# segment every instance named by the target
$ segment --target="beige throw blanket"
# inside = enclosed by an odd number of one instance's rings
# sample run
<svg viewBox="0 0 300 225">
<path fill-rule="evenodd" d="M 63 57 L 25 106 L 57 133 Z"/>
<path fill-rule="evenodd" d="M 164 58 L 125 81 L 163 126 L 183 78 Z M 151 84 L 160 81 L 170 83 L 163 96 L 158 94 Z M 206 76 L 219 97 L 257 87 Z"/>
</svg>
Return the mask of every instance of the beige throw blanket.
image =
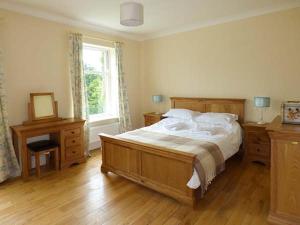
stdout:
<svg viewBox="0 0 300 225">
<path fill-rule="evenodd" d="M 208 186 L 214 178 L 217 175 L 225 169 L 225 161 L 222 153 L 217 145 L 213 143 L 209 142 L 203 141 L 182 137 L 155 132 L 152 132 L 139 129 L 119 135 L 118 136 L 122 138 L 150 144 L 159 146 L 174 150 L 191 153 L 193 153 L 197 156 L 194 162 L 194 167 L 198 175 L 201 182 L 202 194 L 206 191 Z"/>
</svg>

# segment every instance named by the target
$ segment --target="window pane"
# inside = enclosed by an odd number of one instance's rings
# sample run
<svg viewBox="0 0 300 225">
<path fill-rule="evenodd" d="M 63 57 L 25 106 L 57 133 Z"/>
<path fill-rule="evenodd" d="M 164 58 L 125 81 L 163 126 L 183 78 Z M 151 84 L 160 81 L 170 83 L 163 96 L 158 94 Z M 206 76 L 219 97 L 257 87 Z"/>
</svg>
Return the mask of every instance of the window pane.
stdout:
<svg viewBox="0 0 300 225">
<path fill-rule="evenodd" d="M 84 69 L 84 73 L 87 90 L 88 103 L 89 115 L 99 114 L 104 112 L 105 94 L 104 86 L 105 81 L 104 80 L 104 52 L 97 48 L 85 47 L 83 53 Z"/>
<path fill-rule="evenodd" d="M 102 113 L 104 112 L 104 103 L 105 99 L 104 90 L 104 85 L 103 77 L 100 73 L 95 70 L 95 68 L 87 65 L 85 65 L 84 68 L 85 78 L 87 90 L 88 103 L 89 113 L 90 115 Z"/>
<path fill-rule="evenodd" d="M 118 115 L 118 90 L 116 68 L 115 58 L 115 54 L 113 49 L 107 47 L 89 44 L 83 44 L 83 54 L 84 74 L 87 91 L 88 109 L 90 117 L 90 121 L 100 120 L 104 118 L 115 117 Z"/>
</svg>

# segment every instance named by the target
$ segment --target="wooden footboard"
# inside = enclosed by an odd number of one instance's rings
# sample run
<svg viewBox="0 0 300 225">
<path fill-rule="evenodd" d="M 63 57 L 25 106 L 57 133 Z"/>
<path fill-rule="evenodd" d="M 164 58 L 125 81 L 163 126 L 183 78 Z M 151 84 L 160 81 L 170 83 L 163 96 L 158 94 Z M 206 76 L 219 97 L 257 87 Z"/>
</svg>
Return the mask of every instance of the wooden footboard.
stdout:
<svg viewBox="0 0 300 225">
<path fill-rule="evenodd" d="M 132 141 L 121 139 L 117 137 L 104 134 L 100 134 L 102 150 L 102 161 L 101 170 L 103 173 L 112 172 L 159 192 L 169 196 L 189 205 L 195 206 L 195 204 L 200 197 L 200 187 L 196 190 L 190 189 L 186 185 L 193 173 L 193 163 L 196 156 L 195 154 L 181 152 L 168 149 L 147 144 L 143 144 Z"/>
</svg>

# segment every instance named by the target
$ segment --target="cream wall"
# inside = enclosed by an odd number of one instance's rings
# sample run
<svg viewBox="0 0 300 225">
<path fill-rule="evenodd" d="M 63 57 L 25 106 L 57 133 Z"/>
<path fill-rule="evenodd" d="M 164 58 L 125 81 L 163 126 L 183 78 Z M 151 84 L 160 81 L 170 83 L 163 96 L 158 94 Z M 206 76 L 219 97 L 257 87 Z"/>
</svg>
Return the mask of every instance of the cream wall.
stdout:
<svg viewBox="0 0 300 225">
<path fill-rule="evenodd" d="M 173 96 L 247 98 L 246 119 L 251 120 L 257 119 L 259 113 L 252 107 L 254 95 L 266 95 L 272 97 L 272 108 L 266 112 L 267 120 L 271 120 L 274 116 L 280 112 L 280 105 L 283 100 L 300 99 L 299 85 L 300 81 L 300 8 L 218 25 L 147 41 L 139 42 L 112 37 L 96 32 L 76 28 L 32 17 L 6 11 L 0 9 L 0 46 L 4 51 L 4 62 L 6 75 L 5 86 L 7 90 L 9 121 L 10 125 L 21 123 L 27 118 L 26 106 L 30 92 L 36 92 L 53 91 L 59 103 L 60 116 L 65 117 L 72 116 L 70 87 L 67 63 L 68 42 L 67 35 L 69 31 L 77 31 L 89 36 L 107 38 L 124 42 L 124 63 L 125 77 L 128 87 L 131 115 L 134 127 L 142 126 L 142 112 L 166 110 L 171 106 L 168 98 L 161 107 L 151 104 L 151 94 L 163 94 L 166 98 Z"/>
<path fill-rule="evenodd" d="M 141 117 L 139 88 L 140 86 L 139 64 L 140 56 L 140 43 L 138 42 L 107 36 L 103 34 L 82 29 L 73 28 L 69 26 L 11 12 L 0 10 L 0 45 L 3 49 L 5 72 L 5 85 L 7 92 L 9 124 L 12 125 L 21 123 L 27 119 L 27 110 L 26 106 L 29 99 L 29 92 L 54 92 L 59 105 L 59 114 L 63 117 L 68 117 L 72 116 L 70 81 L 68 71 L 68 32 L 80 32 L 86 35 L 96 37 L 107 38 L 124 42 L 123 49 L 125 78 L 129 91 L 129 98 L 132 118 L 134 127 L 140 126 Z"/>
<path fill-rule="evenodd" d="M 142 69 L 143 111 L 159 110 L 158 106 L 153 105 L 151 101 L 151 94 L 163 94 L 167 98 L 171 96 L 200 97 L 244 98 L 248 100 L 246 107 L 246 120 L 258 120 L 258 111 L 253 108 L 253 96 L 257 95 L 270 96 L 272 101 L 272 108 L 266 112 L 266 119 L 270 120 L 276 115 L 280 113 L 280 103 L 285 100 L 300 100 L 300 8 L 295 9 L 209 27 L 156 39 L 145 41 L 141 50 L 143 56 Z M 165 110 L 171 106 L 168 98 L 164 103 Z"/>
</svg>

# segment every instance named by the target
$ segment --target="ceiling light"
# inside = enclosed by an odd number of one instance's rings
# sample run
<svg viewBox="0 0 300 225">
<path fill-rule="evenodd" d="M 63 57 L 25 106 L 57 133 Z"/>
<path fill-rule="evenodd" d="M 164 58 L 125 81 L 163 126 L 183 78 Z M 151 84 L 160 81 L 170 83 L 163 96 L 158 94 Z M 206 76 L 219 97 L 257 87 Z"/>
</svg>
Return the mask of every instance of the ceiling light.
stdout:
<svg viewBox="0 0 300 225">
<path fill-rule="evenodd" d="M 126 3 L 122 3 L 120 7 L 120 24 L 124 25 L 125 26 L 137 26 L 142 25 L 144 21 L 143 10 L 143 5 L 139 3 L 135 2 L 124 2 Z"/>
</svg>

